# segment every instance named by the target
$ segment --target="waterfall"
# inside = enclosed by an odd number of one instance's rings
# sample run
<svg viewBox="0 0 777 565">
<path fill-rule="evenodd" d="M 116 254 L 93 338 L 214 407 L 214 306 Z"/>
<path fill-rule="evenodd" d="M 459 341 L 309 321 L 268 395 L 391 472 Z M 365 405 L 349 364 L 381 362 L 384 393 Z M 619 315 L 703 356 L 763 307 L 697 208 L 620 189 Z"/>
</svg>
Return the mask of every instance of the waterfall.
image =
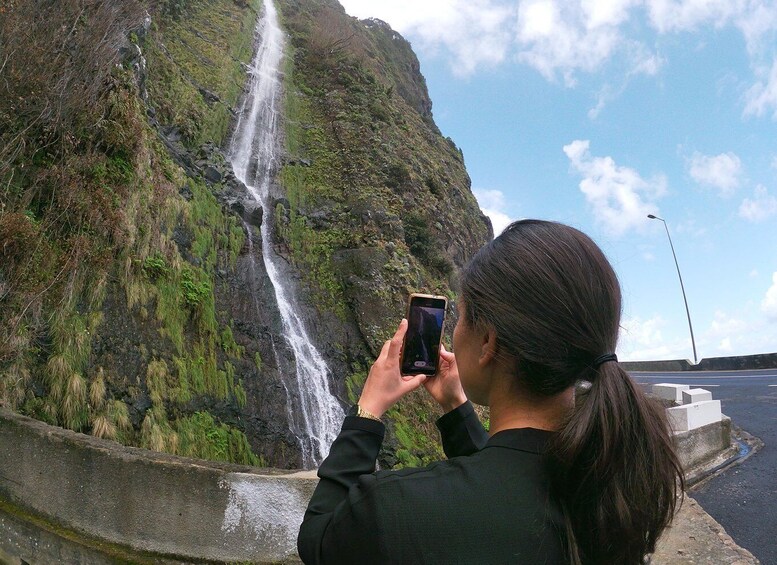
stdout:
<svg viewBox="0 0 777 565">
<path fill-rule="evenodd" d="M 280 101 L 282 87 L 279 69 L 283 56 L 284 36 L 278 22 L 277 12 L 272 0 L 264 0 L 264 13 L 257 23 L 256 33 L 260 41 L 248 73 L 248 84 L 229 150 L 230 157 L 236 177 L 247 186 L 248 197 L 263 208 L 263 220 L 261 224 L 261 254 L 266 272 L 273 286 L 283 329 L 283 339 L 294 361 L 285 366 L 282 360 L 289 357 L 276 354 L 288 396 L 287 408 L 292 431 L 300 441 L 304 467 L 308 468 L 319 464 L 327 454 L 332 443 L 338 433 L 344 412 L 329 389 L 329 370 L 323 358 L 313 345 L 295 308 L 292 290 L 283 286 L 276 256 L 272 248 L 270 228 L 274 213 L 271 207 L 270 188 L 279 165 L 278 124 L 281 110 Z M 251 262 L 256 261 L 252 242 L 249 241 Z"/>
</svg>

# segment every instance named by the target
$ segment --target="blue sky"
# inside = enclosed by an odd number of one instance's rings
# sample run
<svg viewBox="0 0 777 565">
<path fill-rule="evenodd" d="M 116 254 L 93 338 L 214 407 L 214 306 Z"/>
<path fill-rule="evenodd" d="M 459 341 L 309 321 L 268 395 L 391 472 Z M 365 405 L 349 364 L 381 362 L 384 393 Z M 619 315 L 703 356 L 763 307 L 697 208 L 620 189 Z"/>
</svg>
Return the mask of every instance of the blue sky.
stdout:
<svg viewBox="0 0 777 565">
<path fill-rule="evenodd" d="M 691 341 L 678 278 L 663 223 L 646 217 L 649 212 L 666 219 L 683 275 L 699 358 L 777 351 L 777 2 L 771 0 L 340 0 L 350 14 L 361 18 L 377 17 L 389 23 L 413 44 L 428 84 L 437 125 L 461 147 L 477 199 L 498 230 L 509 220 L 530 217 L 556 220 L 576 226 L 592 236 L 606 252 L 619 275 L 624 293 L 624 313 L 618 353 L 621 359 L 692 358 Z"/>
</svg>

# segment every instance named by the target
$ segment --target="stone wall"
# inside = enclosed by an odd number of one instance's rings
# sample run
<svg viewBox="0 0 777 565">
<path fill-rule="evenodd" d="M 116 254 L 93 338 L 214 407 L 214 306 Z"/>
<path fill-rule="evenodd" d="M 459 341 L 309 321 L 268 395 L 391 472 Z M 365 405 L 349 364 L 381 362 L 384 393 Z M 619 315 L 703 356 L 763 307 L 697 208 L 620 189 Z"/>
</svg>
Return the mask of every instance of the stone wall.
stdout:
<svg viewBox="0 0 777 565">
<path fill-rule="evenodd" d="M 317 480 L 312 472 L 290 473 L 276 470 L 217 464 L 156 453 L 78 434 L 0 409 L 0 531 L 0 561 L 10 561 L 10 555 L 30 563 L 64 562 L 98 563 L 94 555 L 112 555 L 140 563 L 207 561 L 267 563 L 295 561 L 296 537 L 301 519 Z M 40 543 L 28 542 L 37 537 Z"/>
<path fill-rule="evenodd" d="M 620 364 L 629 372 L 668 372 L 703 371 L 749 370 L 777 368 L 777 353 L 743 356 L 707 358 L 701 360 L 698 364 L 694 365 L 687 359 L 647 361 L 624 362 Z"/>
<path fill-rule="evenodd" d="M 317 481 L 314 472 L 293 472 L 228 465 L 167 455 L 125 446 L 48 425 L 0 408 L 0 562 L 15 564 L 81 563 L 96 564 L 121 562 L 167 564 L 198 562 L 297 563 L 296 537 L 303 514 Z M 698 467 L 730 447 L 730 419 L 673 436 L 685 469 Z"/>
</svg>

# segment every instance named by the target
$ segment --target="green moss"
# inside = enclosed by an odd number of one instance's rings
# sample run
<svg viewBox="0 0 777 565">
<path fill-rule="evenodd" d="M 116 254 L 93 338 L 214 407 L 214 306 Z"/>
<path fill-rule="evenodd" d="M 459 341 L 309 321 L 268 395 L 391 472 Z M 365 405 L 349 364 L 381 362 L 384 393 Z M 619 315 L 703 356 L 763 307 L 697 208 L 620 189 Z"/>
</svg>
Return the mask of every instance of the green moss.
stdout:
<svg viewBox="0 0 777 565">
<path fill-rule="evenodd" d="M 0 301 L 0 318 L 20 321 L 11 328 L 0 327 L 0 341 L 14 344 L 11 369 L 0 368 L 0 400 L 12 399 L 14 407 L 50 423 L 176 454 L 180 438 L 174 424 L 195 396 L 205 396 L 246 406 L 246 391 L 236 375 L 236 362 L 244 354 L 226 321 L 217 319 L 214 294 L 217 270 L 234 268 L 246 239 L 240 220 L 222 209 L 213 192 L 204 182 L 186 178 L 149 125 L 133 74 L 111 62 L 98 84 L 107 86 L 95 102 L 63 109 L 74 116 L 63 135 L 49 128 L 23 139 L 30 153 L 21 152 L 10 179 L 0 172 L 10 198 L 0 212 L 0 262 L 6 279 L 15 281 L 14 293 Z M 148 61 L 150 102 L 162 124 L 178 126 L 189 147 L 210 140 L 222 143 L 246 79 L 243 64 L 250 60 L 257 12 L 262 0 L 235 3 L 231 0 L 165 0 L 149 36 L 130 38 L 139 45 Z M 91 367 L 106 360 L 91 350 L 106 295 L 111 297 L 110 315 L 125 314 L 121 298 L 126 297 L 126 315 L 138 318 L 144 326 L 157 327 L 162 338 L 149 345 L 144 334 L 137 348 L 147 367 L 115 367 L 113 376 L 93 376 Z M 138 398 L 146 389 L 153 402 L 139 430 L 132 430 L 127 404 L 111 395 Z M 230 430 L 230 458 L 247 462 L 246 439 L 239 430 Z M 176 228 L 191 236 L 188 248 L 181 252 L 173 241 Z M 187 183 L 193 198 L 184 201 L 177 192 Z M 23 131 L 4 131 L 0 135 L 4 142 Z M 85 38 L 90 29 L 80 27 L 76 36 Z M 205 100 L 206 88 L 218 99 Z M 35 347 L 25 334 L 38 337 Z M 138 373 L 143 382 L 131 386 Z M 232 361 L 223 361 L 221 348 Z"/>
<path fill-rule="evenodd" d="M 177 379 L 176 385 L 170 392 L 171 399 L 182 404 L 191 400 L 192 396 L 192 385 L 189 379 L 189 368 L 186 360 L 179 357 L 173 357 L 173 362 L 176 369 Z"/>
<path fill-rule="evenodd" d="M 197 146 L 206 141 L 223 143 L 232 119 L 230 108 L 237 104 L 245 81 L 245 72 L 242 63 L 251 61 L 253 36 L 257 13 L 261 4 L 258 0 L 251 0 L 249 9 L 236 9 L 235 4 L 224 0 L 212 0 L 207 2 L 193 2 L 171 12 L 157 22 L 157 29 L 147 44 L 148 74 L 148 89 L 162 123 L 178 125 L 188 145 Z"/>
<path fill-rule="evenodd" d="M 242 379 L 240 379 L 238 383 L 234 388 L 234 395 L 237 403 L 240 408 L 245 407 L 247 403 L 247 399 L 246 392 L 244 388 Z"/>
<path fill-rule="evenodd" d="M 212 289 L 209 277 L 205 276 L 200 269 L 193 268 L 187 266 L 181 271 L 180 285 L 181 295 L 185 304 L 195 309 L 201 307 L 212 295 Z"/>
<path fill-rule="evenodd" d="M 412 395 L 402 400 L 399 405 L 392 408 L 387 414 L 393 423 L 393 434 L 398 444 L 396 455 L 399 462 L 397 467 L 416 466 L 427 465 L 444 457 L 439 441 L 438 434 L 428 415 L 429 408 L 419 395 Z"/>
<path fill-rule="evenodd" d="M 240 358 L 244 355 L 245 348 L 237 344 L 234 339 L 234 335 L 232 331 L 231 325 L 227 325 L 221 333 L 221 345 L 226 354 L 233 358 Z"/>
<path fill-rule="evenodd" d="M 357 365 L 352 373 L 346 377 L 345 382 L 347 396 L 351 404 L 355 404 L 358 400 L 363 386 L 369 372 Z"/>
<path fill-rule="evenodd" d="M 185 456 L 202 458 L 217 461 L 221 461 L 258 466 L 264 464 L 262 460 L 253 453 L 244 433 L 237 429 L 222 423 L 218 424 L 208 412 L 198 412 L 190 416 L 176 420 L 175 425 L 179 438 L 178 453 Z"/>
</svg>

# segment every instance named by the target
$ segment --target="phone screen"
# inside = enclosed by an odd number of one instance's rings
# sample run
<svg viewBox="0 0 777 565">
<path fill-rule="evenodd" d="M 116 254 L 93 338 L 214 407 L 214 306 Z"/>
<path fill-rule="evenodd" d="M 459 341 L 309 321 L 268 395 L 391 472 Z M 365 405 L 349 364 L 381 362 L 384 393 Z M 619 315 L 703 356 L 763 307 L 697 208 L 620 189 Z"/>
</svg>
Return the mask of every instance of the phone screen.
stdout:
<svg viewBox="0 0 777 565">
<path fill-rule="evenodd" d="M 402 356 L 401 370 L 402 374 L 420 374 L 433 375 L 437 372 L 440 344 L 444 323 L 447 300 L 443 297 L 411 295 L 408 311 L 408 329 L 405 337 Z"/>
</svg>

